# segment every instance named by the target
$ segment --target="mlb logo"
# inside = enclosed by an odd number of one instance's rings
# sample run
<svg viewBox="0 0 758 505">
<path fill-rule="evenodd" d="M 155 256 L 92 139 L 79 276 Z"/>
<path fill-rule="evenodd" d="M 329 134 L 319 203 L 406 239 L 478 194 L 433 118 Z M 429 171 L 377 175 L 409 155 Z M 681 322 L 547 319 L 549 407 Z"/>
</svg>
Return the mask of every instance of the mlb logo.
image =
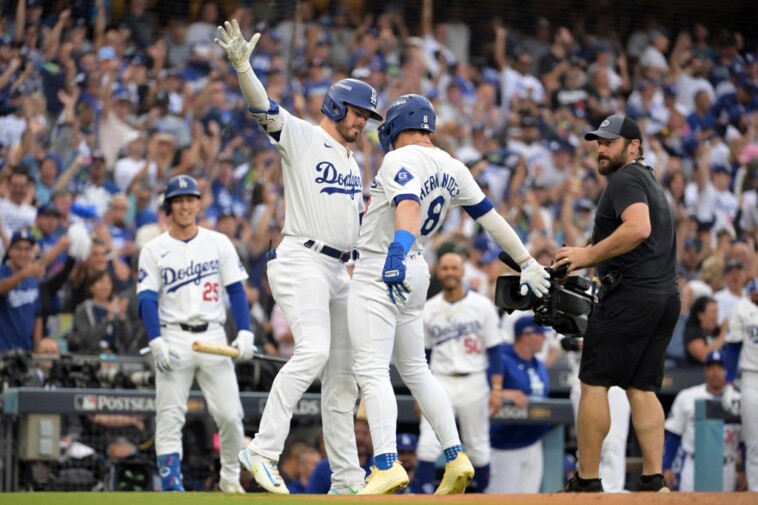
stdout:
<svg viewBox="0 0 758 505">
<path fill-rule="evenodd" d="M 75 405 L 75 409 L 81 411 L 93 411 L 97 410 L 97 395 L 75 395 L 74 401 Z"/>
</svg>

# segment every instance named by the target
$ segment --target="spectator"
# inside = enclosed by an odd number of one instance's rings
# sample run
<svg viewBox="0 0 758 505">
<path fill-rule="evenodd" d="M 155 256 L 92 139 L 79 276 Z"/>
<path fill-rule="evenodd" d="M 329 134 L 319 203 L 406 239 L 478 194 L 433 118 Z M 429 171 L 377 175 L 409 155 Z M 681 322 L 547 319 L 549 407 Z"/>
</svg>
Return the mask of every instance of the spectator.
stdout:
<svg viewBox="0 0 758 505">
<path fill-rule="evenodd" d="M 44 274 L 44 265 L 39 261 L 32 258 L 36 240 L 27 230 L 13 232 L 5 259 L 0 267 L 0 353 L 13 349 L 22 349 L 28 351 L 36 349 L 42 337 L 42 321 L 40 316 L 39 279 Z"/>
<path fill-rule="evenodd" d="M 20 170 L 16 169 L 11 172 L 4 197 L 0 197 L 0 226 L 9 239 L 16 232 L 33 226 L 36 218 L 36 210 L 34 206 L 30 205 L 32 198 L 30 197 L 31 179 L 27 173 Z M 0 253 L 4 253 L 7 247 L 6 242 L 0 245 Z"/>
<path fill-rule="evenodd" d="M 359 462 L 361 466 L 368 474 L 373 463 L 373 452 L 370 433 L 368 423 L 363 420 L 356 419 L 354 425 L 354 429 Z M 314 469 L 309 481 L 305 492 L 309 494 L 326 494 L 329 490 L 331 486 L 331 476 L 332 472 L 327 458 L 323 458 Z"/>
<path fill-rule="evenodd" d="M 718 326 L 718 304 L 712 297 L 704 296 L 695 300 L 692 304 L 684 332 L 684 339 L 687 365 L 694 366 L 703 364 L 708 354 L 713 351 L 720 350 L 724 345 L 726 334 L 726 325 Z"/>
<path fill-rule="evenodd" d="M 90 298 L 79 304 L 75 310 L 73 330 L 67 337 L 69 350 L 81 354 L 90 354 L 111 353 L 120 354 L 129 347 L 129 341 L 134 337 L 130 321 L 126 316 L 128 300 L 113 296 L 113 282 L 107 270 L 102 270 L 88 278 L 87 288 Z"/>
</svg>

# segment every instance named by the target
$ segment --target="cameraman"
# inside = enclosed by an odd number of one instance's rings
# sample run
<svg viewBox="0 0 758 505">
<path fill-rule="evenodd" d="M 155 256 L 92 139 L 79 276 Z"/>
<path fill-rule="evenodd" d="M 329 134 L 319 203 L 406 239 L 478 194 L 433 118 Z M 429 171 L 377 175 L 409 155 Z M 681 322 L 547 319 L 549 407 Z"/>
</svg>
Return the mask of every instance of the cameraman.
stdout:
<svg viewBox="0 0 758 505">
<path fill-rule="evenodd" d="M 556 255 L 556 267 L 567 265 L 570 272 L 595 265 L 602 285 L 597 304 L 589 319 L 580 366 L 581 395 L 577 422 L 579 458 L 579 471 L 565 486 L 566 491 L 588 492 L 604 490 L 598 475 L 601 447 L 611 425 L 607 391 L 612 385 L 625 389 L 631 406 L 632 420 L 643 455 L 643 469 L 637 487 L 638 491 L 668 491 L 662 473 L 664 412 L 656 395 L 662 384 L 665 353 L 679 315 L 680 303 L 676 271 L 676 245 L 674 224 L 663 189 L 650 167 L 643 164 L 642 139 L 638 125 L 628 117 L 613 115 L 604 120 L 598 129 L 585 135 L 585 140 L 597 140 L 599 173 L 608 177 L 608 182 L 598 202 L 591 245 L 584 247 L 562 247 Z"/>
</svg>

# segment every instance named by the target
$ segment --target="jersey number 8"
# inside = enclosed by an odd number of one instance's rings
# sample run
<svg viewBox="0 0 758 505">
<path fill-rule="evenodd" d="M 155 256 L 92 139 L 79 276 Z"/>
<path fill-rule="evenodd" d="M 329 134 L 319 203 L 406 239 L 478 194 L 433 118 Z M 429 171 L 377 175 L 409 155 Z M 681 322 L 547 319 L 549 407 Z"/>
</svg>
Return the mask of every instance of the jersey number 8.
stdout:
<svg viewBox="0 0 758 505">
<path fill-rule="evenodd" d="M 445 201 L 444 196 L 439 196 L 431 202 L 428 210 L 428 214 L 420 230 L 420 235 L 424 236 L 429 235 L 434 232 L 439 224 L 441 214 L 444 207 Z"/>
</svg>

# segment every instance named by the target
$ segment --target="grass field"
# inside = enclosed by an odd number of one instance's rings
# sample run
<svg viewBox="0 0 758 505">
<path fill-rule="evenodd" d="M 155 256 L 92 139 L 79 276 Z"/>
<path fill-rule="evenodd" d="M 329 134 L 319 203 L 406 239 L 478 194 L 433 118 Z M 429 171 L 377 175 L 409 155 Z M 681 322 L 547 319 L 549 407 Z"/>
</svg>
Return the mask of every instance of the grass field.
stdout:
<svg viewBox="0 0 758 505">
<path fill-rule="evenodd" d="M 473 494 L 437 497 L 425 495 L 403 495 L 360 497 L 341 497 L 318 495 L 275 496 L 261 493 L 234 496 L 217 493 L 81 493 L 77 492 L 61 493 L 0 493 L 0 505 L 244 505 L 302 505 L 332 503 L 343 505 L 356 504 L 387 505 L 391 504 L 438 505 L 601 505 L 755 505 L 758 501 L 757 493 L 676 493 L 666 494 L 644 493 L 599 494 L 579 494 L 489 495 Z"/>
</svg>

